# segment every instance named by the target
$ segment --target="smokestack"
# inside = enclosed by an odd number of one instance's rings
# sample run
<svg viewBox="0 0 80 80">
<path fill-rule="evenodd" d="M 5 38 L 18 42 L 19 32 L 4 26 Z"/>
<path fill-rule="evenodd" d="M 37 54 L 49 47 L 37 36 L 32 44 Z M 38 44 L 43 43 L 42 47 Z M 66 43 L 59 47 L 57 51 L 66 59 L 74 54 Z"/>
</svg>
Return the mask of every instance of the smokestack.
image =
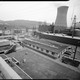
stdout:
<svg viewBox="0 0 80 80">
<path fill-rule="evenodd" d="M 57 17 L 55 23 L 55 25 L 58 29 L 60 25 L 61 28 L 61 26 L 63 27 L 67 27 L 67 16 L 68 6 L 60 6 L 59 8 L 58 6 L 57 13 Z"/>
</svg>

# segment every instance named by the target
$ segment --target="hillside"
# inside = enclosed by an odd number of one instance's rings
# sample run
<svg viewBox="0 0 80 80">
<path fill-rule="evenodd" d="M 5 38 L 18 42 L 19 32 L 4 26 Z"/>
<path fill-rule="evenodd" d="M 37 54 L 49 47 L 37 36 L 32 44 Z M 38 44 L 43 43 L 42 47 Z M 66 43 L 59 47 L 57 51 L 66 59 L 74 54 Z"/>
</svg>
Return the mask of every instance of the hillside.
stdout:
<svg viewBox="0 0 80 80">
<path fill-rule="evenodd" d="M 27 28 L 38 27 L 39 23 L 40 24 L 45 22 L 32 21 L 26 20 L 17 20 L 5 21 L 0 20 L 0 24 L 3 23 L 7 23 L 9 25 L 8 28 L 8 29 L 19 28 Z"/>
</svg>

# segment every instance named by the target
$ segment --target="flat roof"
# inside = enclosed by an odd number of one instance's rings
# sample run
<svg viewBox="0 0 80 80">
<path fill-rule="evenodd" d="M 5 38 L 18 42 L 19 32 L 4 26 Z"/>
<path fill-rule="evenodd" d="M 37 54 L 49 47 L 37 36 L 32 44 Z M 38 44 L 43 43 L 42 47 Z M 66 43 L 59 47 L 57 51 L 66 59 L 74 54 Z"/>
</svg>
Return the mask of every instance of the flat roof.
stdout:
<svg viewBox="0 0 80 80">
<path fill-rule="evenodd" d="M 79 80 L 80 73 L 78 73 L 78 72 L 66 67 L 51 60 L 47 58 L 45 58 L 42 54 L 42 56 L 38 54 L 39 53 L 30 49 L 26 48 L 25 50 L 20 51 L 9 54 L 7 55 L 10 57 L 14 57 L 21 62 L 20 65 L 21 70 L 22 69 L 34 79 L 70 79 L 75 80 L 73 79 Z M 23 59 L 27 59 L 26 60 L 23 64 Z M 27 53 L 27 55 L 24 54 Z"/>
<path fill-rule="evenodd" d="M 6 42 L 10 40 L 5 39 L 1 39 L 0 42 Z"/>
<path fill-rule="evenodd" d="M 9 40 L 3 39 L 1 40 L 0 41 L 0 46 L 10 45 L 8 44 L 10 44 Z"/>
<path fill-rule="evenodd" d="M 59 53 L 63 50 L 68 47 L 67 45 L 63 46 L 61 46 L 58 44 L 53 43 L 53 45 L 51 45 L 51 46 L 45 43 L 45 44 L 41 42 L 34 40 L 36 41 L 29 39 L 25 38 L 27 39 L 23 40 L 24 43 L 27 43 L 35 45 L 40 47 L 54 52 Z"/>
</svg>

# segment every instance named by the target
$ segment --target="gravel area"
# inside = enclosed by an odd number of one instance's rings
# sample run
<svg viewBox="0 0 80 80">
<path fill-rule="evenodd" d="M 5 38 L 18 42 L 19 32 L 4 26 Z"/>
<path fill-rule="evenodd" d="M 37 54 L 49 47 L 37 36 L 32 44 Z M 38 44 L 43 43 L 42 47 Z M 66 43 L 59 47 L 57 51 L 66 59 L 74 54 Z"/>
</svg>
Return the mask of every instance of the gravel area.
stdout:
<svg viewBox="0 0 80 80">
<path fill-rule="evenodd" d="M 57 63 L 55 63 L 55 62 L 45 58 L 43 55 L 43 57 L 37 54 L 39 54 L 39 53 L 30 49 L 26 48 L 26 50 L 19 51 L 14 53 L 8 54 L 9 57 L 14 57 L 18 60 L 19 60 L 21 64 L 20 67 L 34 79 L 63 79 L 76 80 L 80 80 L 80 73 L 77 72 L 61 65 Z"/>
</svg>

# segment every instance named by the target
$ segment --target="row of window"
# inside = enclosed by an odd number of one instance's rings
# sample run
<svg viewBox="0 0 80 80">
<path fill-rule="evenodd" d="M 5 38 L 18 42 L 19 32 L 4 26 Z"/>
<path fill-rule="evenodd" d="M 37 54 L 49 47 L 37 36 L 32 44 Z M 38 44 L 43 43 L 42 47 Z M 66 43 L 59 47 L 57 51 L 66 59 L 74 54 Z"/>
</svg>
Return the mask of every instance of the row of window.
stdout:
<svg viewBox="0 0 80 80">
<path fill-rule="evenodd" d="M 26 42 L 22 42 L 26 44 L 22 44 L 38 50 L 38 51 L 44 52 L 44 53 L 49 53 L 49 55 L 53 55 L 54 56 L 57 55 L 56 57 L 57 59 L 58 56 L 57 53 L 39 47 L 40 47 Z M 26 45 L 27 44 L 27 45 Z"/>
</svg>

